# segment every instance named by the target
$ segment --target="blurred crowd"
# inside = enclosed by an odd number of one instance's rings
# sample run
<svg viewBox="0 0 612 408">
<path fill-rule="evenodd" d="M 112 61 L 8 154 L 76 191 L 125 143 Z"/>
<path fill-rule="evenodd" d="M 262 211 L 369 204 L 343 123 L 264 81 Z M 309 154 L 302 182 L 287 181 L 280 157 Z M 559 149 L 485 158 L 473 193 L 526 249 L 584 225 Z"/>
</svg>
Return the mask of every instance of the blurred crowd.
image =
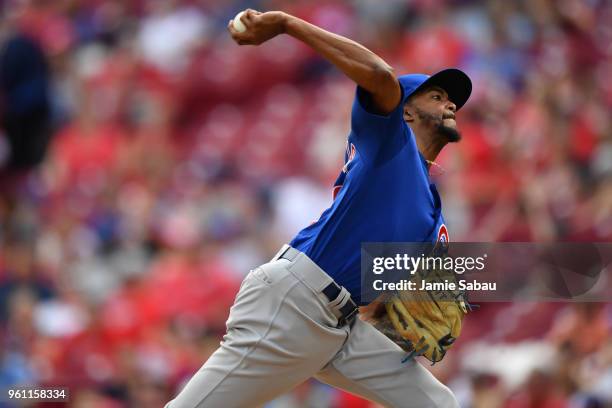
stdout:
<svg viewBox="0 0 612 408">
<path fill-rule="evenodd" d="M 612 240 L 612 5 L 607 0 L 350 0 L 296 1 L 146 0 L 6 0 L 0 3 L 0 108 L 0 388 L 16 384 L 64 385 L 71 389 L 71 407 L 161 407 L 218 346 L 228 312 L 243 275 L 265 260 L 332 202 L 331 188 L 342 162 L 355 86 L 309 49 L 291 38 L 281 36 L 259 47 L 237 47 L 226 31 L 228 20 L 244 7 L 284 10 L 371 47 L 401 73 L 432 72 L 451 65 L 467 71 L 474 84 L 473 96 L 457 117 L 464 140 L 442 152 L 435 175 L 443 197 L 445 215 L 452 241 L 608 241 Z M 431 370 L 456 391 L 464 407 L 544 408 L 612 406 L 612 309 L 607 304 L 489 303 L 467 318 L 465 333 L 451 353 Z M 272 403 L 269 407 L 370 407 L 369 403 L 315 382 L 307 382 Z"/>
</svg>

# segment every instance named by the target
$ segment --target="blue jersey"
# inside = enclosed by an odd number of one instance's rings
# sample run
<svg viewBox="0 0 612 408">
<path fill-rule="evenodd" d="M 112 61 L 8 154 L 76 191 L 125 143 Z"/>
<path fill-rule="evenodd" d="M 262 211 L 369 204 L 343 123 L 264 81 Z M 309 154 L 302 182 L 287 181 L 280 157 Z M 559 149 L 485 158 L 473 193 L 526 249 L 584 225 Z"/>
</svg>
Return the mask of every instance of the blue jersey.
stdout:
<svg viewBox="0 0 612 408">
<path fill-rule="evenodd" d="M 425 242 L 449 239 L 442 215 L 440 198 L 435 185 L 430 181 L 426 161 L 418 150 L 413 132 L 403 119 L 403 102 L 387 116 L 370 113 L 367 106 L 368 94 L 358 87 L 351 115 L 351 131 L 348 138 L 345 163 L 335 184 L 333 203 L 316 222 L 300 231 L 290 244 L 307 255 L 339 284 L 345 287 L 351 294 L 356 303 L 360 303 L 361 293 L 360 253 L 362 242 Z"/>
</svg>

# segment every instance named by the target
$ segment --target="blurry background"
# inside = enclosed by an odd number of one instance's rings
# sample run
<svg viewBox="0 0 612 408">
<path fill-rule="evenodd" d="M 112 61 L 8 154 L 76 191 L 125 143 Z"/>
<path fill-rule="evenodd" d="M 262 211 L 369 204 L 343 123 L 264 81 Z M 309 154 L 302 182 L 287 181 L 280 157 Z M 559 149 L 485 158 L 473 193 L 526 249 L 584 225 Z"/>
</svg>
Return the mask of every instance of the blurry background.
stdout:
<svg viewBox="0 0 612 408">
<path fill-rule="evenodd" d="M 473 97 L 458 117 L 464 141 L 446 149 L 439 161 L 446 173 L 438 180 L 452 241 L 611 241 L 612 231 L 612 2 L 604 0 L 467 1 L 463 0 L 240 1 L 216 0 L 4 0 L 0 8 L 0 388 L 16 384 L 70 386 L 72 407 L 162 407 L 218 345 L 229 309 L 243 275 L 265 260 L 331 203 L 331 186 L 341 166 L 355 86 L 303 45 L 281 36 L 258 48 L 236 47 L 225 30 L 228 21 L 242 8 L 281 9 L 368 45 L 394 66 L 397 72 L 431 72 L 452 65 L 466 70 L 474 81 Z M 612 404 L 612 309 L 608 304 L 489 303 L 468 317 L 464 334 L 434 373 L 455 390 L 464 407 L 598 407 Z M 312 381 L 268 405 L 272 407 L 370 407 L 368 403 Z"/>
</svg>

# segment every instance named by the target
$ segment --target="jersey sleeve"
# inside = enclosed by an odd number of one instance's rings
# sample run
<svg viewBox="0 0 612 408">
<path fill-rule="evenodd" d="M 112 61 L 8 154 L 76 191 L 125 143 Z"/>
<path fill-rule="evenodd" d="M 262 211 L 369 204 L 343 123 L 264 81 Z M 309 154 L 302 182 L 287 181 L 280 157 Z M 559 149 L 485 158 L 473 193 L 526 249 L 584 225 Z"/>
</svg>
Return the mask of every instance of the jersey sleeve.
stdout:
<svg viewBox="0 0 612 408">
<path fill-rule="evenodd" d="M 377 160 L 383 151 L 389 153 L 400 148 L 405 141 L 403 138 L 403 129 L 404 125 L 403 114 L 403 103 L 399 103 L 397 107 L 387 115 L 382 115 L 374 113 L 370 103 L 370 97 L 367 91 L 358 86 L 356 90 L 355 98 L 353 103 L 351 117 L 351 125 L 352 141 L 363 158 L 371 163 Z M 402 95 L 401 99 L 403 102 L 403 88 Z"/>
</svg>

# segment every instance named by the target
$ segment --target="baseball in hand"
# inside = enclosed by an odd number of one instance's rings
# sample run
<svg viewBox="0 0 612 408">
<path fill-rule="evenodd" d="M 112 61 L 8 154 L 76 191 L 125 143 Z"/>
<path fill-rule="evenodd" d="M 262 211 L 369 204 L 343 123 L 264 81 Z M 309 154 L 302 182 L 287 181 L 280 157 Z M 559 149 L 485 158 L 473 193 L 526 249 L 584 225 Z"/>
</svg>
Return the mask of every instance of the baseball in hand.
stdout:
<svg viewBox="0 0 612 408">
<path fill-rule="evenodd" d="M 246 27 L 240 18 L 246 12 L 242 11 L 236 15 L 232 21 L 233 28 L 238 32 L 241 33 L 246 31 Z"/>
</svg>

